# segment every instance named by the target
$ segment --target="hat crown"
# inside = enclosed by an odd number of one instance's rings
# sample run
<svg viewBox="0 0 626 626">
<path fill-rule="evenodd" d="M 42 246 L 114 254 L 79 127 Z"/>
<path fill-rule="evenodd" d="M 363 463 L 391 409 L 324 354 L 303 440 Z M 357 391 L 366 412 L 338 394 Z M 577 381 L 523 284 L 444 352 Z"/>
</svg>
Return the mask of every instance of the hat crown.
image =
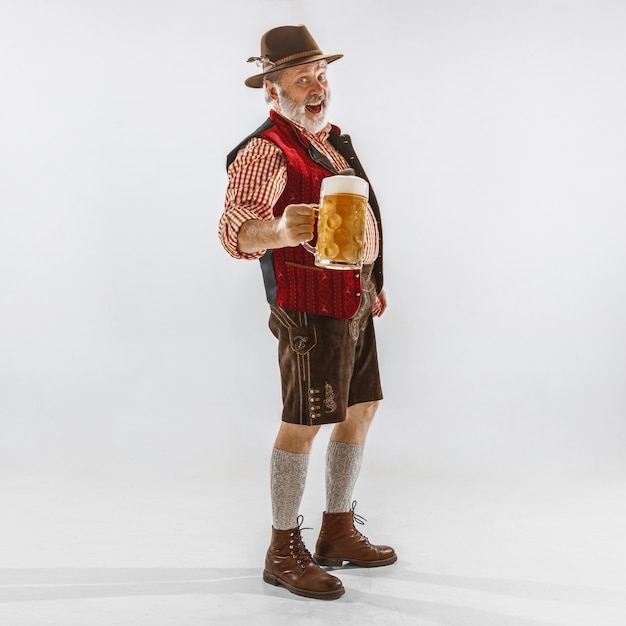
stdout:
<svg viewBox="0 0 626 626">
<path fill-rule="evenodd" d="M 321 54 L 319 46 L 304 24 L 296 26 L 284 26 L 275 28 L 265 33 L 262 38 L 261 43 L 261 56 L 267 57 L 274 63 L 278 63 L 284 59 L 303 53 Z"/>
</svg>

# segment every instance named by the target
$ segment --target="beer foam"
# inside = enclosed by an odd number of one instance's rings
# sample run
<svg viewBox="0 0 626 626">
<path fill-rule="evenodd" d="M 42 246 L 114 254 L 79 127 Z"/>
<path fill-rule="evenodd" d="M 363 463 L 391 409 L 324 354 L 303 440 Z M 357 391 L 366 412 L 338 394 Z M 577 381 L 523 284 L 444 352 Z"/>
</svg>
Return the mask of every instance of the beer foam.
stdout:
<svg viewBox="0 0 626 626">
<path fill-rule="evenodd" d="M 369 194 L 369 186 L 367 181 L 357 176 L 345 175 L 337 175 L 325 178 L 322 182 L 322 195 L 326 195 L 344 193 L 359 195 L 363 196 L 367 198 Z"/>
</svg>

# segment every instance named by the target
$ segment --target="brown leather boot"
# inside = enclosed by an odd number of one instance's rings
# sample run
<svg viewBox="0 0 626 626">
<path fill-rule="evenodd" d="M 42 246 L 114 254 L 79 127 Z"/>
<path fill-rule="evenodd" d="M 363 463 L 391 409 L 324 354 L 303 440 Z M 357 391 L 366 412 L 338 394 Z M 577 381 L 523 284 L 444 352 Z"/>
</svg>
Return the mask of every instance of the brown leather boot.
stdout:
<svg viewBox="0 0 626 626">
<path fill-rule="evenodd" d="M 314 557 L 318 564 L 325 566 L 342 566 L 344 560 L 355 565 L 365 567 L 375 567 L 388 565 L 394 563 L 398 558 L 393 548 L 382 545 L 372 545 L 367 538 L 355 528 L 354 521 L 363 524 L 366 520 L 354 513 L 355 501 L 351 511 L 340 513 L 323 513 L 322 527 L 317 543 Z"/>
<path fill-rule="evenodd" d="M 267 552 L 263 577 L 265 582 L 277 586 L 282 585 L 294 594 L 310 598 L 331 600 L 336 599 L 343 595 L 345 590 L 340 580 L 325 571 L 315 562 L 306 548 L 301 537 L 300 526 L 287 530 L 278 530 L 272 527 L 272 537 L 270 546 Z"/>
</svg>

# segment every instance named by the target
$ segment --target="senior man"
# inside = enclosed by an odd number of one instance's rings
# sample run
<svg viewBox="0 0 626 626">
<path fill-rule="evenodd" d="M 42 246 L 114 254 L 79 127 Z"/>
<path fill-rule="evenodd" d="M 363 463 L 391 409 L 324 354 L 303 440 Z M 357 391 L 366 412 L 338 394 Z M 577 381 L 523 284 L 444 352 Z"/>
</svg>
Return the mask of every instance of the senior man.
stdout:
<svg viewBox="0 0 626 626">
<path fill-rule="evenodd" d="M 390 546 L 374 545 L 356 529 L 355 522 L 364 522 L 354 511 L 353 491 L 360 470 L 367 433 L 382 396 L 373 319 L 383 314 L 387 306 L 382 273 L 382 234 L 378 204 L 371 188 L 365 229 L 363 266 L 361 270 L 340 270 L 316 267 L 313 256 L 301 245 L 315 237 L 315 210 L 323 178 L 348 171 L 367 179 L 349 137 L 326 120 L 330 96 L 326 66 L 344 55 L 323 53 L 305 25 L 276 27 L 262 35 L 260 57 L 250 57 L 262 70 L 244 81 L 249 88 L 263 88 L 271 108 L 267 121 L 237 145 L 227 158 L 228 180 L 225 205 L 218 232 L 225 249 L 236 259 L 260 259 L 270 314 L 269 327 L 277 339 L 283 398 L 282 419 L 271 457 L 272 532 L 262 577 L 267 583 L 283 586 L 293 593 L 310 598 L 337 599 L 345 592 L 341 581 L 320 566 L 341 566 L 345 560 L 362 568 L 389 565 L 398 559 Z M 310 449 L 316 435 L 324 424 L 334 424 L 326 453 L 326 505 L 313 557 L 302 541 L 299 509 L 304 491 Z"/>
</svg>

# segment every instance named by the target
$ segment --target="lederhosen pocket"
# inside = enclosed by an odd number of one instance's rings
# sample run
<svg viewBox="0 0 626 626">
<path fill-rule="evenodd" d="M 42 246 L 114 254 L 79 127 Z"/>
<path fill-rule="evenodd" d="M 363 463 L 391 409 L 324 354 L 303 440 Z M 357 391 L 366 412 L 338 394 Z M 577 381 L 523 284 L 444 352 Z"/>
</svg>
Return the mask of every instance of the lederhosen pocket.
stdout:
<svg viewBox="0 0 626 626">
<path fill-rule="evenodd" d="M 315 327 L 303 327 L 291 327 L 288 329 L 290 345 L 293 351 L 300 355 L 304 355 L 311 351 L 317 344 L 317 335 Z"/>
</svg>

